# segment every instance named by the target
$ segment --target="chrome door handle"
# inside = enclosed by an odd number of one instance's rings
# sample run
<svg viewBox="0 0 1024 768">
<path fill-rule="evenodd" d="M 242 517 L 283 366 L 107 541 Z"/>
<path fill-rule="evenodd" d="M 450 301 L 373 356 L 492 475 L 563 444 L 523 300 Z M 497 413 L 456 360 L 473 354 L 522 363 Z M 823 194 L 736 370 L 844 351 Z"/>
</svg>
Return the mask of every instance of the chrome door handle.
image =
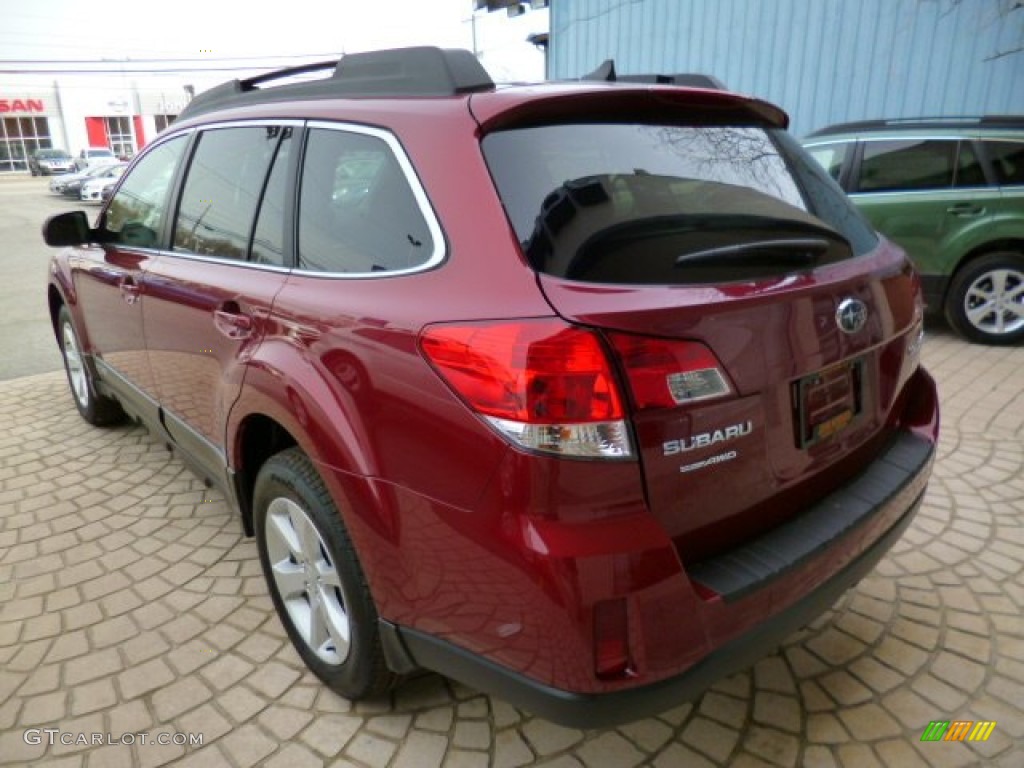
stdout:
<svg viewBox="0 0 1024 768">
<path fill-rule="evenodd" d="M 232 339 L 243 339 L 251 335 L 253 327 L 253 319 L 250 315 L 246 314 L 236 305 L 229 304 L 214 311 L 214 324 L 219 332 Z"/>
<path fill-rule="evenodd" d="M 130 277 L 124 277 L 119 282 L 119 291 L 123 300 L 130 305 L 132 305 L 137 302 L 140 296 L 140 286 Z"/>
<path fill-rule="evenodd" d="M 984 214 L 986 210 L 984 206 L 977 205 L 972 203 L 957 203 L 947 208 L 946 211 L 951 214 L 958 216 L 976 216 Z"/>
</svg>

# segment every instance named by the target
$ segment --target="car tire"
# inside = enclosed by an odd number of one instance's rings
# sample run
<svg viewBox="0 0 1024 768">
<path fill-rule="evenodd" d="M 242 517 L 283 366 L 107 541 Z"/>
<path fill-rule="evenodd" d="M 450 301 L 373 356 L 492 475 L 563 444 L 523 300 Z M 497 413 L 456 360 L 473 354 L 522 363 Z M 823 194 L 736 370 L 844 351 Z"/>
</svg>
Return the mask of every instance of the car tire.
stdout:
<svg viewBox="0 0 1024 768">
<path fill-rule="evenodd" d="M 948 322 L 960 335 L 971 341 L 993 345 L 1009 345 L 1024 340 L 1024 254 L 1010 251 L 991 253 L 969 262 L 958 270 L 951 282 L 946 302 L 945 312 Z"/>
<path fill-rule="evenodd" d="M 117 400 L 98 394 L 90 360 L 84 352 L 67 306 L 63 304 L 58 314 L 58 339 L 73 401 L 83 420 L 95 426 L 103 426 L 116 424 L 125 420 L 125 414 Z"/>
<path fill-rule="evenodd" d="M 253 499 L 254 524 L 260 561 L 274 605 L 297 652 L 313 673 L 338 694 L 350 700 L 378 697 L 392 688 L 399 678 L 387 667 L 380 638 L 377 612 L 352 542 L 339 513 L 314 465 L 299 448 L 290 448 L 268 459 L 257 474 Z"/>
</svg>

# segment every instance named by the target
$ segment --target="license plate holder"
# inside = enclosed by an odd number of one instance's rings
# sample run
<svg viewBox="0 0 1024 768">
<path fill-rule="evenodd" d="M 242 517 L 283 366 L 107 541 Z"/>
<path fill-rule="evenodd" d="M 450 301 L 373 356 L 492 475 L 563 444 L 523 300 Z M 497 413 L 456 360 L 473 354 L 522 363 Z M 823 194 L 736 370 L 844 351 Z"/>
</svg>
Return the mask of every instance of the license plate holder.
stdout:
<svg viewBox="0 0 1024 768">
<path fill-rule="evenodd" d="M 794 392 L 797 415 L 796 424 L 798 445 L 803 449 L 830 439 L 847 428 L 862 409 L 863 360 L 854 360 L 838 364 L 803 377 L 794 384 Z"/>
</svg>

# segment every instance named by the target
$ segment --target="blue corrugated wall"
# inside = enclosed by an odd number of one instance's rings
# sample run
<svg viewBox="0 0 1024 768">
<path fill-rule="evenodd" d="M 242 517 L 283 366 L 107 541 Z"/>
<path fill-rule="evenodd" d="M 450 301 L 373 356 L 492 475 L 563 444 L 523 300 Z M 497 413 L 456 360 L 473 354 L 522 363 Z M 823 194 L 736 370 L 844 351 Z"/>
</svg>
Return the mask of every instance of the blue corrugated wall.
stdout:
<svg viewBox="0 0 1024 768">
<path fill-rule="evenodd" d="M 549 74 L 553 78 L 574 78 L 596 69 L 604 59 L 614 58 L 619 73 L 700 72 L 715 75 L 733 90 L 758 96 L 783 106 L 792 118 L 791 130 L 799 136 L 828 124 L 858 119 L 947 115 L 1024 114 L 1024 52 L 1001 56 L 997 55 L 1024 45 L 1024 7 L 1009 11 L 1019 0 L 690 0 L 551 0 Z"/>
</svg>

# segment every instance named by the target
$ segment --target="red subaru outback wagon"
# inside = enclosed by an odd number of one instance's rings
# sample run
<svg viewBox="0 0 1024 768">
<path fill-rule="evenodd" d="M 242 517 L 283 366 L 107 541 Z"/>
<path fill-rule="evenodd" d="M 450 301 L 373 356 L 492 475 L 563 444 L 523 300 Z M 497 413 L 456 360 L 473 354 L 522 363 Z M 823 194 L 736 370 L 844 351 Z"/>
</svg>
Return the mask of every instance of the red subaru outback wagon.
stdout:
<svg viewBox="0 0 1024 768">
<path fill-rule="evenodd" d="M 816 163 L 786 133 L 787 116 L 773 105 L 727 92 L 652 82 L 585 82 L 497 87 L 468 52 L 418 48 L 346 56 L 323 79 L 272 84 L 295 70 L 229 83 L 203 94 L 133 162 L 92 229 L 81 211 L 50 218 L 43 234 L 56 247 L 47 297 L 76 407 L 94 425 L 131 417 L 146 424 L 237 506 L 246 532 L 254 535 L 273 602 L 300 656 L 325 683 L 348 698 L 378 695 L 414 669 L 433 669 L 562 723 L 592 727 L 633 719 L 695 697 L 713 681 L 747 665 L 825 609 L 874 566 L 909 524 L 925 492 L 938 432 L 936 387 L 919 362 L 923 333 L 919 279 L 902 251 L 875 234 Z"/>
</svg>

